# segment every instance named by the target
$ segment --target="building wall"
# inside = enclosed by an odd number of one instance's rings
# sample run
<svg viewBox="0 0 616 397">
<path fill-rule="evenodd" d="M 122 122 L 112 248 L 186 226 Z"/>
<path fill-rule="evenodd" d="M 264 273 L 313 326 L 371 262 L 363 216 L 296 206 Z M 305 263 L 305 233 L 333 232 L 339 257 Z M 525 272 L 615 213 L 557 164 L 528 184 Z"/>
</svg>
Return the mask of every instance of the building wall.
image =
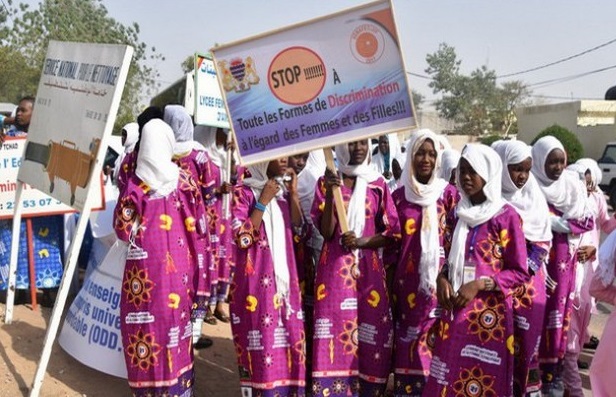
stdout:
<svg viewBox="0 0 616 397">
<path fill-rule="evenodd" d="M 576 101 L 565 103 L 549 105 L 533 106 L 516 109 L 519 130 L 517 138 L 529 144 L 544 129 L 557 124 L 571 131 L 577 136 L 584 148 L 584 156 L 597 159 L 602 155 L 605 146 L 608 142 L 616 141 L 616 126 L 615 122 L 616 112 L 616 101 Z"/>
</svg>

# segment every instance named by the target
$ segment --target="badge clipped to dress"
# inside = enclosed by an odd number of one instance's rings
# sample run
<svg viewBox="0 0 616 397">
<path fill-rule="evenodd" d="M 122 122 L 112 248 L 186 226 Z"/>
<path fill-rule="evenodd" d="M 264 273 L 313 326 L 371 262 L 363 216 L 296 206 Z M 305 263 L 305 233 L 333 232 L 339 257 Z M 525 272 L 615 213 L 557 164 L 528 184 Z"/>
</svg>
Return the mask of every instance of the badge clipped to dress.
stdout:
<svg viewBox="0 0 616 397">
<path fill-rule="evenodd" d="M 463 274 L 463 284 L 466 284 L 476 279 L 476 266 L 474 261 L 472 260 L 467 260 L 464 265 Z"/>
</svg>

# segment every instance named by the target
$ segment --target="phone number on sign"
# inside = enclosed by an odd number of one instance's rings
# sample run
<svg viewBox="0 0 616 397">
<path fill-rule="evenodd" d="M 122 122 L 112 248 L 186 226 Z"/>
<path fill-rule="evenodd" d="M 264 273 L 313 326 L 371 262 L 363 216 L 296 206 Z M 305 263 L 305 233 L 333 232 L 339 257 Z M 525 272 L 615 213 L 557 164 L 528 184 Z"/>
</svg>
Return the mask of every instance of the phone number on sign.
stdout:
<svg viewBox="0 0 616 397">
<path fill-rule="evenodd" d="M 33 199 L 27 199 L 22 201 L 23 205 L 23 208 L 29 208 L 46 207 L 52 205 L 56 205 L 61 204 L 61 201 L 55 199 L 49 198 L 41 198 L 37 200 Z M 0 210 L 13 210 L 15 205 L 14 201 L 8 201 L 4 203 L 0 203 Z"/>
</svg>

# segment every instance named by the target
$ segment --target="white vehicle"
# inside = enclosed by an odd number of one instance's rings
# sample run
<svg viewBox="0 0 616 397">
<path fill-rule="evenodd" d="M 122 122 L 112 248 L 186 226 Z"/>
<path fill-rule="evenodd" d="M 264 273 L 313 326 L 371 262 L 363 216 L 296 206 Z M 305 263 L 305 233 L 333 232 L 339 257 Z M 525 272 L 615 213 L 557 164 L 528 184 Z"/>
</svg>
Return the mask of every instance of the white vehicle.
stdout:
<svg viewBox="0 0 616 397">
<path fill-rule="evenodd" d="M 616 142 L 610 142 L 606 144 L 602 157 L 598 161 L 599 168 L 602 172 L 602 179 L 600 183 L 600 188 L 609 195 L 609 202 L 612 208 L 616 209 Z"/>
</svg>

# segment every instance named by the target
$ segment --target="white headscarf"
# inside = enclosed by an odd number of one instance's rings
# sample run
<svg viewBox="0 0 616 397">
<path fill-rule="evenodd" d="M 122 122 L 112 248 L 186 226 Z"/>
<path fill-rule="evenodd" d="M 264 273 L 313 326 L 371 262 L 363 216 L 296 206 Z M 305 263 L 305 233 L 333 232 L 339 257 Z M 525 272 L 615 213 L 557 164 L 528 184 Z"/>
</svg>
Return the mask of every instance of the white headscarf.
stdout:
<svg viewBox="0 0 616 397">
<path fill-rule="evenodd" d="M 167 105 L 164 110 L 164 121 L 171 126 L 175 136 L 176 141 L 176 145 L 174 149 L 174 154 L 179 155 L 188 153 L 194 149 L 204 150 L 204 148 L 199 145 L 193 140 L 194 132 L 194 128 L 191 117 L 183 106 L 179 105 Z"/>
<path fill-rule="evenodd" d="M 602 178 L 602 172 L 600 168 L 595 160 L 590 158 L 582 158 L 575 163 L 581 165 L 590 171 L 592 188 L 595 189 L 599 189 L 598 187 L 601 182 Z M 584 179 L 585 182 L 585 176 Z M 585 175 L 585 170 L 584 173 Z"/>
<path fill-rule="evenodd" d="M 391 164 L 393 160 L 401 151 L 401 146 L 398 137 L 397 133 L 386 134 L 389 144 L 389 153 L 388 164 L 385 164 L 386 159 L 384 154 L 381 153 L 380 150 L 374 156 L 371 163 L 374 168 L 381 174 L 387 169 L 391 172 L 392 169 Z"/>
<path fill-rule="evenodd" d="M 324 174 L 326 167 L 325 157 L 323 151 L 324 150 L 315 150 L 310 152 L 304 169 L 298 174 L 298 193 L 301 207 L 307 221 L 311 222 L 310 212 L 314 198 L 314 194 L 318 178 Z"/>
<path fill-rule="evenodd" d="M 517 140 L 515 141 L 504 141 L 497 145 L 492 145 L 500 156 L 503 163 L 502 176 L 502 193 L 504 198 L 515 207 L 523 220 L 523 229 L 526 240 L 537 242 L 547 242 L 552 240 L 552 234 L 549 217 L 549 211 L 546 200 L 533 174 L 529 173 L 528 180 L 520 190 L 511 179 L 507 166 L 513 164 L 519 164 L 527 159 L 532 158 L 531 153 L 531 147 L 521 141 Z"/>
<path fill-rule="evenodd" d="M 209 155 L 211 161 L 221 169 L 223 169 L 226 162 L 227 152 L 224 145 L 218 146 L 216 142 L 217 127 L 199 125 L 195 127 L 195 140 L 203 144 Z M 228 133 L 228 129 L 222 129 L 226 136 Z"/>
<path fill-rule="evenodd" d="M 359 165 L 349 165 L 350 159 L 349 144 L 346 143 L 334 146 L 339 169 L 343 174 L 356 177 L 355 185 L 353 191 L 347 210 L 347 216 L 350 230 L 354 231 L 357 237 L 362 237 L 365 225 L 365 212 L 367 185 L 372 182 L 382 177 L 380 173 L 370 166 L 372 148 L 368 140 L 368 151 L 365 159 L 363 163 Z"/>
<path fill-rule="evenodd" d="M 469 228 L 483 224 L 493 218 L 502 208 L 506 203 L 503 199 L 501 193 L 502 163 L 497 153 L 488 146 L 481 144 L 468 144 L 462 149 L 461 158 L 465 159 L 482 179 L 486 182 L 482 190 L 486 197 L 484 202 L 474 206 L 462 188 L 460 188 L 461 199 L 458 204 L 457 211 L 458 221 L 454 232 L 452 244 L 448 260 L 450 266 L 449 276 L 454 292 L 462 286 L 466 248 L 466 244 Z M 456 171 L 456 184 L 461 187 L 459 165 Z"/>
<path fill-rule="evenodd" d="M 459 162 L 460 154 L 457 150 L 453 149 L 445 149 L 441 156 L 441 166 L 439 176 L 447 181 L 450 181 L 452 171 L 457 168 Z"/>
<path fill-rule="evenodd" d="M 558 180 L 555 181 L 550 179 L 545 172 L 545 164 L 548 156 L 553 150 L 558 149 L 564 153 L 566 159 L 566 152 L 562 144 L 554 136 L 544 136 L 535 142 L 532 149 L 532 161 L 533 159 L 532 171 L 535 176 L 540 187 L 545 196 L 548 203 L 553 205 L 558 211 L 563 212 L 563 219 L 579 219 L 586 216 L 586 189 L 584 185 L 580 180 L 577 174 L 569 170 L 564 169 Z"/>
<path fill-rule="evenodd" d="M 412 134 L 407 150 L 406 164 L 403 170 L 401 178 L 404 187 L 405 197 L 408 202 L 419 204 L 422 208 L 422 227 L 420 232 L 421 252 L 419 268 L 420 278 L 420 289 L 427 294 L 432 294 L 436 289 L 436 280 L 440 266 L 440 255 L 441 249 L 439 237 L 439 223 L 437 207 L 437 201 L 442 195 L 449 182 L 439 177 L 438 159 L 441 154 L 441 146 L 438 136 L 430 130 L 423 129 Z M 429 181 L 424 185 L 417 181 L 413 164 L 413 159 L 419 148 L 427 140 L 431 140 L 437 154 L 435 168 Z"/>
<path fill-rule="evenodd" d="M 167 196 L 177 187 L 179 176 L 179 170 L 176 164 L 172 162 L 173 152 L 175 144 L 174 134 L 170 126 L 160 119 L 152 119 L 143 126 L 135 174 L 154 191 L 163 196 Z"/>
<path fill-rule="evenodd" d="M 114 164 L 113 177 L 114 180 L 117 180 L 118 175 L 121 168 L 121 165 L 126 155 L 130 153 L 134 150 L 135 146 L 139 139 L 139 128 L 138 123 L 134 122 L 125 125 L 121 130 L 126 131 L 126 137 L 125 141 L 123 145 L 124 151 L 120 153 Z"/>
<path fill-rule="evenodd" d="M 285 302 L 288 318 L 293 311 L 289 300 L 290 278 L 289 265 L 287 261 L 286 232 L 285 223 L 277 198 L 282 196 L 283 191 L 282 186 L 278 192 L 277 196 L 269 202 L 263 215 L 262 220 L 265 230 L 273 261 L 277 293 Z M 263 162 L 246 167 L 252 176 L 244 180 L 244 184 L 252 189 L 255 200 L 258 201 L 265 185 L 269 179 L 267 173 L 269 162 Z"/>
</svg>

